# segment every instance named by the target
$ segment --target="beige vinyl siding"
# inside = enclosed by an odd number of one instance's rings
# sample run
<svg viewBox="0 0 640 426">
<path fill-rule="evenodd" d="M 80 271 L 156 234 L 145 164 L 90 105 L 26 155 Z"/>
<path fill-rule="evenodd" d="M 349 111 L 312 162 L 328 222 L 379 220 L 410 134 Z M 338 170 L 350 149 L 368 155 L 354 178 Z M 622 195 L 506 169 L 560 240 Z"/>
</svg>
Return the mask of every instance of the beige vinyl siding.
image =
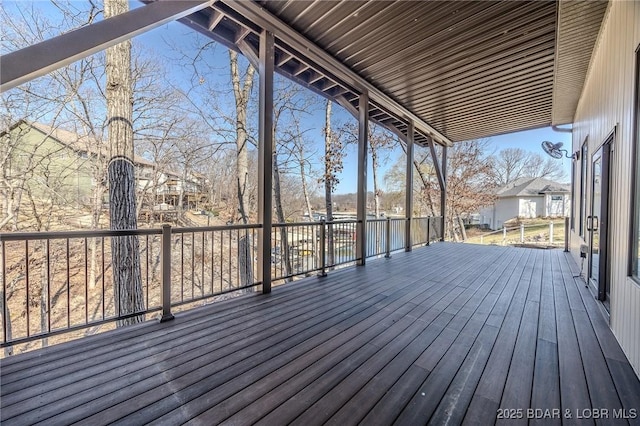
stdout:
<svg viewBox="0 0 640 426">
<path fill-rule="evenodd" d="M 609 6 L 594 53 L 574 120 L 573 151 L 578 151 L 583 141 L 588 137 L 590 157 L 615 129 L 615 135 L 611 160 L 610 201 L 610 249 L 609 253 L 611 273 L 610 325 L 636 372 L 640 377 L 640 286 L 628 277 L 629 237 L 631 230 L 631 189 L 633 172 L 632 159 L 634 138 L 633 131 L 633 101 L 635 66 L 635 51 L 640 43 L 640 2 L 615 0 Z M 584 242 L 575 232 L 572 236 L 572 252 L 577 258 L 579 251 L 579 244 Z M 580 192 L 579 167 L 575 167 L 576 190 Z M 577 195 L 574 209 L 579 208 Z M 586 185 L 591 178 L 590 168 Z M 589 169 L 592 162 L 589 157 Z"/>
</svg>

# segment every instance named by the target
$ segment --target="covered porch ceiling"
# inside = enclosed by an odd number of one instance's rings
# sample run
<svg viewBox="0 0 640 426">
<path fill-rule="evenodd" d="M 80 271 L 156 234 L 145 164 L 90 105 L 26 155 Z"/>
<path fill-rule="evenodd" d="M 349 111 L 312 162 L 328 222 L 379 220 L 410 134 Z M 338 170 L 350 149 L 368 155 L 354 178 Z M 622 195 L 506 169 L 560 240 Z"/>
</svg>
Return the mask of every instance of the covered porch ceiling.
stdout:
<svg viewBox="0 0 640 426">
<path fill-rule="evenodd" d="M 256 1 L 220 0 L 180 21 L 238 51 L 257 64 L 260 31 L 264 29 L 274 32 L 276 71 L 337 102 L 355 114 L 358 107 L 358 94 L 367 85 L 371 101 L 370 118 L 400 135 L 406 135 L 408 119 L 415 121 L 415 143 L 426 145 L 431 138 L 440 145 L 532 128 L 571 123 L 588 69 L 591 56 L 608 3 L 604 1 L 562 1 L 558 2 L 522 1 L 442 1 L 424 2 L 404 1 L 264 0 Z"/>
<path fill-rule="evenodd" d="M 274 70 L 338 103 L 357 117 L 361 93 L 368 99 L 368 118 L 386 127 L 404 139 L 412 126 L 415 143 L 425 146 L 433 142 L 445 146 L 457 141 L 481 138 L 504 133 L 572 122 L 608 3 L 602 0 L 530 1 L 429 1 L 383 0 L 379 1 L 293 0 L 142 0 L 147 6 L 3 56 L 0 65 L 0 89 L 5 90 L 169 21 L 177 20 L 243 54 L 258 68 L 260 36 L 265 30 L 274 36 Z"/>
</svg>

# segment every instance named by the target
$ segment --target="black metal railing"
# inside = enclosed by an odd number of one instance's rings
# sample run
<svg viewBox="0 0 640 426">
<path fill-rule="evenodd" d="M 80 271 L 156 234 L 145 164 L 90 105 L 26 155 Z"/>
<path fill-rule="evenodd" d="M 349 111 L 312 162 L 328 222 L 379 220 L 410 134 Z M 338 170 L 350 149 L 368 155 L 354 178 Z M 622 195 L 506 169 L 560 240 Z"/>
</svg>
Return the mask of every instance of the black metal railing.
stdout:
<svg viewBox="0 0 640 426">
<path fill-rule="evenodd" d="M 165 225 L 160 229 L 19 233 L 0 233 L 1 292 L 0 320 L 2 324 L 2 347 L 6 348 L 75 331 L 90 333 L 95 329 L 132 316 L 143 316 L 146 320 L 151 313 L 160 312 L 165 319 L 172 316 L 172 308 L 186 308 L 191 304 L 233 292 L 246 291 L 261 284 L 257 279 L 257 242 L 261 224 L 187 228 L 175 228 Z M 271 278 L 275 283 L 313 274 L 325 275 L 327 270 L 353 265 L 358 261 L 355 246 L 358 220 L 274 224 L 272 229 Z M 139 252 L 143 308 L 129 313 L 121 307 L 114 286 L 111 247 L 115 238 L 133 238 Z M 366 257 L 388 256 L 394 251 L 406 249 L 406 219 L 369 219 L 366 224 Z M 411 245 L 426 245 L 441 238 L 438 218 L 413 218 L 411 229 Z"/>
</svg>

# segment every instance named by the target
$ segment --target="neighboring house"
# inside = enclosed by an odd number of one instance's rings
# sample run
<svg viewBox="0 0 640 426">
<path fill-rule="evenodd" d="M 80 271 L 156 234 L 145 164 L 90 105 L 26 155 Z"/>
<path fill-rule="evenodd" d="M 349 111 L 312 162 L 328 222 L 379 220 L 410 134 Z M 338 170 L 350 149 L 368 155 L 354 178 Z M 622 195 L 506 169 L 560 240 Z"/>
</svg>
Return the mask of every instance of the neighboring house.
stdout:
<svg viewBox="0 0 640 426">
<path fill-rule="evenodd" d="M 80 138 L 76 135 L 70 137 L 70 132 L 56 130 L 46 126 L 21 120 L 0 134 L 2 159 L 3 186 L 0 190 L 3 197 L 16 197 L 24 200 L 25 193 L 20 191 L 27 190 L 34 198 L 45 199 L 54 199 L 58 202 L 73 204 L 89 204 L 92 193 L 92 165 L 90 161 L 91 154 L 87 138 Z"/>
<path fill-rule="evenodd" d="M 513 218 L 562 217 L 569 215 L 571 199 L 570 194 L 570 185 L 562 184 L 543 178 L 520 178 L 498 189 L 496 193 L 497 199 L 493 205 L 484 209 L 480 213 L 480 223 L 487 225 L 492 229 L 500 229 L 506 221 Z"/>
<path fill-rule="evenodd" d="M 3 166 L 7 180 L 27 185 L 34 196 L 41 198 L 55 196 L 64 204 L 89 205 L 98 179 L 106 179 L 106 165 L 108 150 L 104 143 L 91 137 L 79 135 L 73 132 L 39 123 L 20 120 L 6 131 L 0 133 L 2 158 L 8 158 L 7 164 Z M 178 198 L 182 193 L 185 206 L 196 205 L 203 200 L 205 179 L 203 175 L 190 172 L 184 180 L 182 173 L 165 169 L 143 157 L 136 155 L 134 159 L 136 178 L 136 192 L 146 195 L 140 199 L 144 203 L 156 205 L 161 204 L 178 205 Z M 0 187 L 0 193 L 8 191 Z M 23 178 L 24 182 L 16 181 Z"/>
</svg>

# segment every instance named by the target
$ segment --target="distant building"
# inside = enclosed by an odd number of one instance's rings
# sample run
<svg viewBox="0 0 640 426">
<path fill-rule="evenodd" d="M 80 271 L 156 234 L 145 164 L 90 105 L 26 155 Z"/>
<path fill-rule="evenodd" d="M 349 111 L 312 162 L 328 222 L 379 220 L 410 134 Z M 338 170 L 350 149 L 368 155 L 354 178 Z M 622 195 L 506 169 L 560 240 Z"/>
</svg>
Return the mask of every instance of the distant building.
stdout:
<svg viewBox="0 0 640 426">
<path fill-rule="evenodd" d="M 493 229 L 498 229 L 502 227 L 505 221 L 515 218 L 558 217 L 568 216 L 570 212 L 570 186 L 542 178 L 520 178 L 498 189 L 496 193 L 497 199 L 492 206 L 482 209 L 479 215 L 480 224 L 486 225 Z"/>
<path fill-rule="evenodd" d="M 15 181 L 21 179 L 35 197 L 42 198 L 55 197 L 60 203 L 74 205 L 89 205 L 99 179 L 106 179 L 106 165 L 108 158 L 108 147 L 101 141 L 66 130 L 39 123 L 20 120 L 0 134 L 2 145 L 2 152 L 8 159 L 4 172 L 7 179 Z M 206 196 L 204 189 L 205 176 L 195 173 L 189 173 L 185 176 L 180 172 L 172 171 L 136 154 L 133 160 L 135 166 L 136 182 L 136 192 L 146 195 L 141 199 L 150 207 L 157 208 L 178 205 L 181 193 L 184 206 L 197 206 Z M 8 197 L 8 189 L 0 187 L 0 193 Z"/>
</svg>

